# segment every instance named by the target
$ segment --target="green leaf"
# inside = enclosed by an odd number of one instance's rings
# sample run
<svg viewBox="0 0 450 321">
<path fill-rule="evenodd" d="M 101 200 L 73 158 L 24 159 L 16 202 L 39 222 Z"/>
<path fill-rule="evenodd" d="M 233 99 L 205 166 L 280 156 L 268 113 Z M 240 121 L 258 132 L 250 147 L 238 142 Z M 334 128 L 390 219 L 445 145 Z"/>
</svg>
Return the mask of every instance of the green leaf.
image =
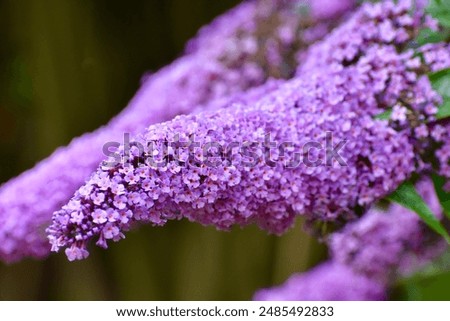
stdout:
<svg viewBox="0 0 450 321">
<path fill-rule="evenodd" d="M 434 89 L 442 95 L 443 97 L 450 98 L 450 68 L 448 68 L 429 74 L 428 76 Z"/>
<path fill-rule="evenodd" d="M 436 118 L 439 119 L 443 119 L 449 117 L 450 117 L 450 100 L 447 100 L 444 104 L 440 106 L 438 112 L 437 111 Z"/>
<path fill-rule="evenodd" d="M 445 229 L 439 221 L 434 215 L 428 206 L 416 190 L 414 186 L 411 182 L 405 182 L 394 192 L 389 196 L 388 195 L 388 199 L 401 205 L 406 208 L 411 210 L 418 214 L 425 223 L 432 229 L 439 234 L 444 237 L 448 244 L 450 244 L 450 237 Z"/>
<path fill-rule="evenodd" d="M 450 27 L 450 0 L 430 0 L 430 1 L 426 9 L 427 12 L 434 18 L 438 20 L 441 25 L 448 27 Z"/>
<path fill-rule="evenodd" d="M 424 45 L 428 43 L 436 43 L 445 41 L 449 35 L 448 36 L 448 32 L 433 31 L 433 30 L 427 28 L 420 30 L 420 31 L 416 40 L 418 44 L 420 46 Z"/>
<path fill-rule="evenodd" d="M 442 177 L 437 175 L 433 175 L 433 181 L 436 193 L 446 216 L 450 219 L 450 193 L 446 192 L 443 188 L 444 184 L 446 183 L 446 179 Z"/>
<path fill-rule="evenodd" d="M 375 119 L 384 120 L 389 120 L 391 116 L 392 112 L 392 110 L 390 109 L 385 111 L 384 112 L 374 116 Z"/>
<path fill-rule="evenodd" d="M 441 71 L 429 74 L 428 76 L 432 85 L 433 89 L 441 95 L 443 99 L 443 104 L 439 108 L 436 118 L 439 119 L 450 117 L 450 69 L 443 69 Z"/>
</svg>

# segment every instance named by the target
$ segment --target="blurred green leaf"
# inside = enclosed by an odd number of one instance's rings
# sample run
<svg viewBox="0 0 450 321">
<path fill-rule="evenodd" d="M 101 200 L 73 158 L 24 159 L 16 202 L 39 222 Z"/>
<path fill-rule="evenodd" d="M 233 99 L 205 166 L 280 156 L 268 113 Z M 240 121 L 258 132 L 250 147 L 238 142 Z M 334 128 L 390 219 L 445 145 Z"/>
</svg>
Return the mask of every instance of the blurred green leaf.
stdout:
<svg viewBox="0 0 450 321">
<path fill-rule="evenodd" d="M 430 0 L 430 1 L 426 9 L 427 12 L 433 16 L 433 18 L 437 19 L 441 25 L 448 27 L 450 27 L 450 0 Z"/>
<path fill-rule="evenodd" d="M 450 68 L 446 68 L 437 72 L 431 73 L 429 74 L 429 78 L 432 84 L 433 88 L 437 91 L 443 96 L 450 98 Z"/>
<path fill-rule="evenodd" d="M 437 114 L 436 113 L 436 118 L 439 119 L 443 119 L 449 117 L 450 117 L 450 100 L 449 100 L 444 103 L 444 104 L 439 107 L 439 110 Z"/>
<path fill-rule="evenodd" d="M 434 73 L 429 74 L 429 78 L 433 88 L 435 90 L 441 95 L 443 100 L 443 104 L 439 108 L 439 110 L 436 116 L 437 119 L 442 119 L 450 116 L 450 68 L 447 68 Z"/>
<path fill-rule="evenodd" d="M 422 198 L 418 193 L 412 183 L 408 181 L 399 186 L 399 188 L 388 197 L 388 199 L 401 205 L 406 208 L 411 210 L 418 214 L 421 218 L 428 226 L 446 239 L 446 240 L 450 245 L 450 237 L 446 230 L 432 212 L 428 206 Z"/>
<path fill-rule="evenodd" d="M 446 181 L 446 179 L 437 175 L 433 175 L 433 181 L 435 188 L 435 190 L 440 202 L 446 216 L 450 219 L 450 193 L 447 193 L 443 188 L 444 185 Z"/>
<path fill-rule="evenodd" d="M 420 30 L 419 34 L 416 41 L 417 41 L 418 45 L 422 46 L 428 43 L 436 43 L 444 41 L 449 37 L 449 34 L 448 30 L 443 32 L 439 31 L 434 31 L 428 28 L 427 28 Z"/>
<path fill-rule="evenodd" d="M 384 111 L 384 112 L 374 116 L 375 119 L 384 120 L 389 120 L 390 116 L 391 118 L 392 110 L 391 109 Z"/>
<path fill-rule="evenodd" d="M 396 300 L 400 300 L 404 299 L 409 300 L 448 300 L 450 294 L 448 290 L 448 282 L 450 279 L 450 252 L 448 249 L 443 254 L 431 263 L 421 268 L 409 275 L 404 275 L 397 280 L 393 288 L 393 295 L 392 299 Z"/>
<path fill-rule="evenodd" d="M 450 271 L 447 270 L 440 274 L 419 283 L 421 295 L 421 300 L 428 301 L 428 300 L 435 301 L 437 300 L 442 301 L 446 301 L 450 300 L 450 292 L 448 289 L 450 282 Z"/>
</svg>

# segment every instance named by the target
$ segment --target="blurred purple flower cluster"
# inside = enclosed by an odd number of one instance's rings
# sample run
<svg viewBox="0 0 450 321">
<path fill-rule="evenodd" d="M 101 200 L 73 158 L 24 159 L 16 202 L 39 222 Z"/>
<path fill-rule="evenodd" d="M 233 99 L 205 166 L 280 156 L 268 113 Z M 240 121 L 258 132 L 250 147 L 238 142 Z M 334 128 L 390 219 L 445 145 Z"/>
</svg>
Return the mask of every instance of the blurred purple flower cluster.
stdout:
<svg viewBox="0 0 450 321">
<path fill-rule="evenodd" d="M 255 295 L 253 300 L 262 301 L 341 301 L 348 300 L 352 301 L 367 300 L 385 300 L 387 297 L 385 288 L 380 284 L 373 280 L 357 273 L 347 266 L 332 262 L 326 262 L 303 274 L 297 274 L 292 276 L 281 286 L 270 289 L 259 290 Z"/>
<path fill-rule="evenodd" d="M 402 277 L 409 276 L 445 252 L 448 246 L 444 240 L 426 226 L 415 213 L 398 205 L 391 205 L 389 209 L 383 210 L 374 208 L 370 210 L 360 219 L 345 226 L 341 231 L 331 234 L 328 239 L 331 259 L 312 271 L 292 276 L 286 283 L 278 287 L 258 291 L 255 295 L 254 300 L 382 300 L 388 297 L 389 286 Z M 432 210 L 441 219 L 442 209 L 433 190 L 432 182 L 428 179 L 418 182 L 417 188 Z"/>
</svg>

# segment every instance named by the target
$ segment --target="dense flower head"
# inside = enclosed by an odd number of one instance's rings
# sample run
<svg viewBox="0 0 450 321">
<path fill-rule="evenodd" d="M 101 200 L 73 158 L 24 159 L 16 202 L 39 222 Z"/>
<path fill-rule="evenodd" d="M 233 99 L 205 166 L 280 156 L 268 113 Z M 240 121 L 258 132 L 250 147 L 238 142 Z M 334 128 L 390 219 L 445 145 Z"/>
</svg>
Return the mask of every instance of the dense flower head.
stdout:
<svg viewBox="0 0 450 321">
<path fill-rule="evenodd" d="M 448 68 L 450 68 L 450 44 L 446 43 L 433 43 L 424 45 L 420 48 L 420 52 L 422 55 L 425 62 L 429 67 L 430 71 L 435 72 Z"/>
<path fill-rule="evenodd" d="M 353 301 L 378 300 L 385 300 L 387 297 L 387 291 L 382 284 L 364 276 L 356 273 L 347 266 L 332 262 L 326 262 L 311 270 L 302 274 L 296 274 L 292 276 L 282 285 L 272 288 L 259 290 L 254 296 L 253 300 L 260 301 L 340 301 L 349 300 Z"/>
<path fill-rule="evenodd" d="M 230 95 L 232 100 L 245 99 L 238 95 L 248 89 L 264 83 L 271 76 L 279 77 L 292 75 L 292 71 L 279 73 L 280 67 L 285 65 L 285 61 L 277 61 L 274 66 L 272 57 L 281 57 L 286 59 L 326 34 L 327 30 L 335 25 L 333 21 L 321 22 L 317 19 L 289 13 L 295 2 L 280 3 L 275 6 L 270 5 L 271 1 L 258 0 L 244 3 L 216 20 L 206 29 L 188 46 L 186 55 L 180 58 L 168 67 L 146 77 L 141 88 L 125 110 L 107 125 L 94 132 L 75 139 L 68 146 L 59 149 L 32 169 L 11 180 L 0 187 L 0 259 L 9 262 L 16 261 L 26 256 L 42 257 L 49 253 L 49 247 L 45 238 L 44 228 L 51 218 L 51 213 L 68 201 L 78 187 L 82 185 L 103 158 L 102 147 L 106 142 L 121 141 L 124 132 L 135 133 L 143 130 L 148 125 L 168 120 L 176 115 L 203 109 L 215 109 L 226 104 L 226 97 Z M 247 29 L 251 35 L 258 31 L 261 14 L 280 21 L 279 29 L 267 29 L 260 35 L 268 43 L 277 44 L 284 38 L 283 46 L 274 45 L 270 46 L 271 55 L 255 55 L 254 50 L 259 48 L 258 37 L 242 37 Z M 309 40 L 305 41 L 299 36 L 303 27 L 308 28 Z M 330 16 L 338 16 L 343 13 L 342 8 L 337 8 L 336 15 L 330 12 Z M 314 25 L 322 25 L 319 32 L 313 32 Z M 308 24 L 298 23 L 300 19 L 308 20 Z M 258 13 L 263 8 L 264 14 Z M 221 36 L 226 34 L 226 40 Z M 76 256 L 82 256 L 79 251 Z"/>
<path fill-rule="evenodd" d="M 169 122 L 150 126 L 144 133 L 135 137 L 135 143 L 154 147 L 149 152 L 133 147 L 127 157 L 112 167 L 101 166 L 88 182 L 62 210 L 55 213 L 52 226 L 48 230 L 53 249 L 68 247 L 71 259 L 80 258 L 79 252 L 94 235 L 98 237 L 98 245 L 105 247 L 108 239 L 119 240 L 134 221 L 141 221 L 163 226 L 168 220 L 184 218 L 221 229 L 227 229 L 236 224 L 243 225 L 255 223 L 267 231 L 279 234 L 291 226 L 296 215 L 303 215 L 312 220 L 331 221 L 348 219 L 397 187 L 414 169 L 414 154 L 408 136 L 389 127 L 387 122 L 375 120 L 365 111 L 377 107 L 369 105 L 375 101 L 364 98 L 364 88 L 355 93 L 355 86 L 359 81 L 358 77 L 348 78 L 344 70 L 330 75 L 312 73 L 302 79 L 295 79 L 283 84 L 258 100 L 245 104 L 236 103 L 220 110 L 177 117 Z M 210 166 L 204 160 L 203 147 L 212 144 L 228 153 L 212 153 L 216 161 Z M 192 151 L 173 151 L 194 138 L 200 148 Z M 244 147 L 263 146 L 263 149 L 251 150 L 257 154 L 243 153 Z M 128 210 L 133 214 L 124 221 L 118 219 Z M 157 166 L 152 155 L 159 160 L 172 160 Z M 107 215 L 97 210 L 105 211 L 111 218 L 108 222 L 99 219 Z M 230 147 L 235 142 L 241 153 Z M 167 142 L 173 142 L 164 153 Z M 338 145 L 339 156 L 334 154 Z M 192 154 L 197 162 L 191 163 Z"/>
<path fill-rule="evenodd" d="M 205 48 L 211 48 L 222 44 L 224 39 L 230 39 L 235 38 L 237 33 L 236 30 L 245 31 L 243 30 L 252 31 L 256 29 L 256 23 L 254 17 L 256 14 L 257 7 L 261 1 L 244 1 L 228 11 L 226 15 L 222 15 L 216 18 L 207 25 L 202 27 L 198 32 L 196 38 L 189 40 L 185 48 L 185 53 L 190 54 L 205 50 Z"/>
<path fill-rule="evenodd" d="M 364 56 L 366 51 L 375 45 L 389 45 L 401 50 L 417 35 L 419 29 L 422 25 L 423 12 L 419 9 L 413 16 L 414 8 L 414 1 L 406 0 L 401 0 L 396 3 L 392 1 L 383 1 L 375 3 L 366 2 L 346 21 L 332 32 L 327 38 L 327 40 L 309 48 L 306 57 L 304 53 L 300 53 L 298 57 L 299 61 L 306 62 L 301 64 L 299 68 L 299 73 L 306 69 L 314 68 L 317 66 L 328 66 L 336 64 L 343 65 L 348 65 L 358 61 L 360 57 Z"/>
<path fill-rule="evenodd" d="M 338 263 L 347 265 L 356 272 L 384 283 L 388 284 L 400 276 L 412 273 L 438 256 L 448 247 L 444 240 L 426 226 L 415 213 L 399 205 L 394 204 L 386 211 L 372 209 L 359 220 L 346 226 L 342 231 L 332 234 L 329 241 L 332 259 Z M 442 209 L 435 193 L 432 181 L 427 179 L 417 183 L 417 189 L 435 215 L 440 218 L 442 217 Z"/>
</svg>

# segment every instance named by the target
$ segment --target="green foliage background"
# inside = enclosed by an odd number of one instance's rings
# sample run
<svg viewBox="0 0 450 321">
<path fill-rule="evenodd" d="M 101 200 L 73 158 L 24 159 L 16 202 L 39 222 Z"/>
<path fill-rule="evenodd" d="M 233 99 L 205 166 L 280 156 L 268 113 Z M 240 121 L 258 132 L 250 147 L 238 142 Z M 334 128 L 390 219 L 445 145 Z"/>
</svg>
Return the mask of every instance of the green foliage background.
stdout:
<svg viewBox="0 0 450 321">
<path fill-rule="evenodd" d="M 107 0 L 0 0 L 0 182 L 4 182 L 47 156 L 58 146 L 67 144 L 72 138 L 105 123 L 125 106 L 137 89 L 143 72 L 155 71 L 181 54 L 184 44 L 203 25 L 238 2 L 237 0 L 135 0 L 131 1 Z M 301 222 L 283 237 L 269 236 L 255 228 L 237 229 L 227 233 L 182 221 L 169 223 L 164 229 L 145 226 L 127 234 L 127 239 L 112 245 L 108 251 L 92 249 L 90 258 L 82 262 L 69 263 L 63 254 L 52 255 L 45 261 L 29 260 L 11 265 L 0 264 L 0 300 L 235 300 L 250 299 L 255 289 L 283 282 L 291 273 L 304 271 L 326 257 L 326 250 L 302 231 Z M 400 299 L 449 299 L 450 274 L 411 281 L 393 291 L 393 297 Z"/>
</svg>

